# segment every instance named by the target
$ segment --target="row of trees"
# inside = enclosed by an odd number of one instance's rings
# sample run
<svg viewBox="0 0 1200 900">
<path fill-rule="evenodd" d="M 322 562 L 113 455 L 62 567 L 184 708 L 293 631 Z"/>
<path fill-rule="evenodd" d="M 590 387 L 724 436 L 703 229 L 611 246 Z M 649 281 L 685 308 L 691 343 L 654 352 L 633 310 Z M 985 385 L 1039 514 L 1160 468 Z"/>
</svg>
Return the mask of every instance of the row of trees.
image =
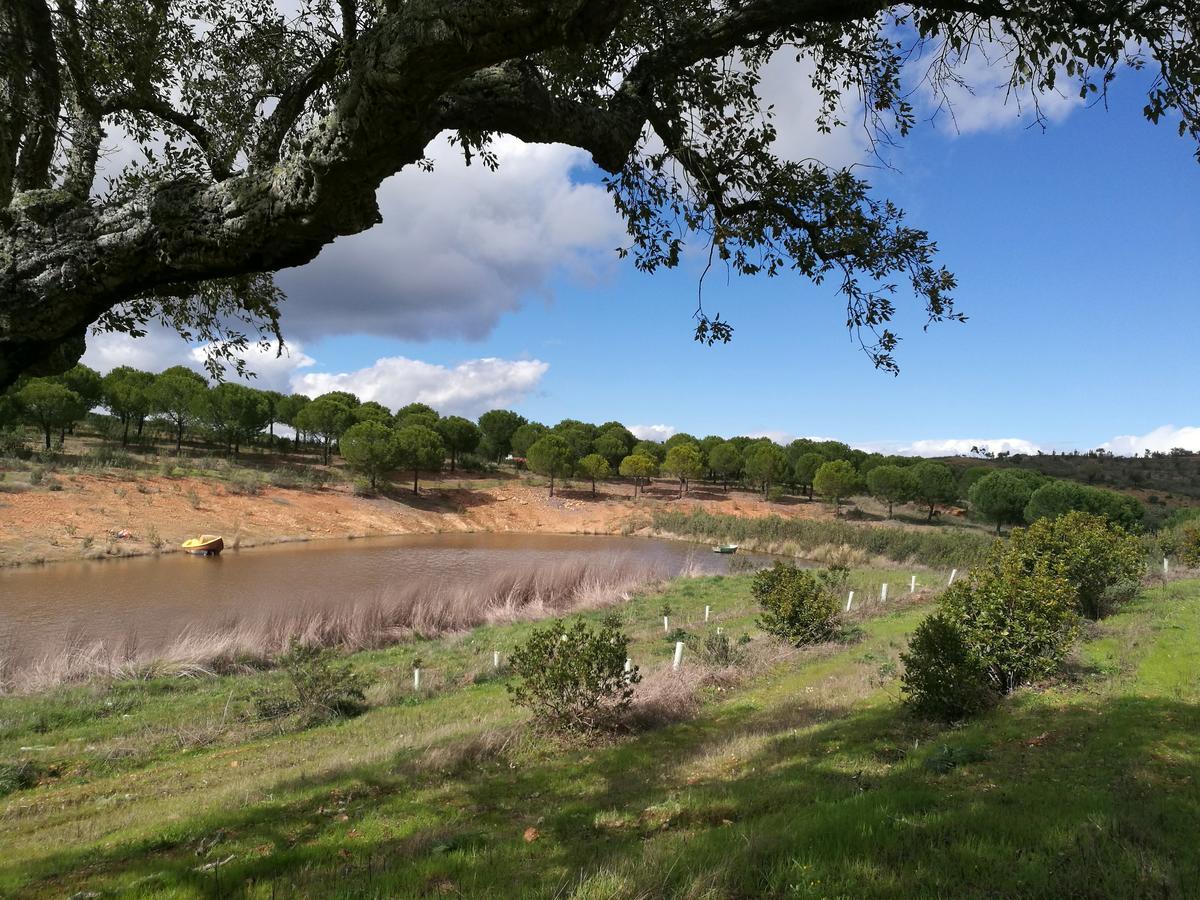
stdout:
<svg viewBox="0 0 1200 900">
<path fill-rule="evenodd" d="M 619 421 L 597 425 L 569 418 L 549 427 L 502 408 L 486 412 L 475 422 L 460 416 L 442 416 L 426 403 L 411 403 L 395 411 L 341 390 L 315 397 L 260 390 L 233 382 L 211 386 L 199 373 L 179 365 L 155 374 L 121 365 L 104 376 L 80 364 L 59 377 L 25 379 L 0 398 L 0 422 L 19 421 L 37 427 L 48 449 L 92 409 L 102 405 L 117 422 L 124 445 L 151 420 L 170 434 L 178 451 L 187 436 L 202 437 L 234 455 L 284 424 L 294 431 L 293 448 L 316 447 L 326 465 L 336 451 L 375 488 L 386 474 L 397 468 L 412 472 L 416 491 L 421 471 L 439 471 L 447 461 L 452 472 L 466 459 L 513 460 L 549 478 L 551 496 L 559 478 L 587 478 L 595 494 L 597 483 L 616 474 L 633 481 L 635 497 L 655 476 L 674 479 L 682 498 L 696 480 L 750 486 L 768 496 L 786 486 L 825 498 L 838 510 L 845 499 L 865 492 L 887 504 L 889 518 L 897 505 L 915 503 L 931 521 L 938 506 L 965 500 L 998 529 L 1077 509 L 1099 515 L 1132 529 L 1142 522 L 1141 504 L 1127 495 L 1048 478 L 1028 469 L 976 467 L 960 472 L 941 462 L 869 453 L 835 441 L 794 440 L 784 447 L 766 438 L 674 435 L 661 443 L 639 439 Z"/>
</svg>

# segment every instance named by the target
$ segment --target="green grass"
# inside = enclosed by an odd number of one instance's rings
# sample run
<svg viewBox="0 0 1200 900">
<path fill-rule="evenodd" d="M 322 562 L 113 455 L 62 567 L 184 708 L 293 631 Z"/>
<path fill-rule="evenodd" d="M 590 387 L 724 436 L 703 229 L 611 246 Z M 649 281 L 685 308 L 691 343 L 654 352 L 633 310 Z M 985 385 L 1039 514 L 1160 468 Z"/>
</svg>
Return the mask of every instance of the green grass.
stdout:
<svg viewBox="0 0 1200 900">
<path fill-rule="evenodd" d="M 18 788 L 0 803 L 0 896 L 68 896 L 78 891 L 179 897 L 394 896 L 569 897 L 1187 897 L 1200 881 L 1192 828 L 1200 810 L 1200 581 L 1157 587 L 1128 609 L 1092 630 L 1067 678 L 1020 694 L 971 726 L 944 730 L 910 720 L 898 703 L 893 663 L 925 606 L 871 609 L 857 641 L 794 655 L 740 686 L 711 690 L 690 719 L 592 747 L 564 746 L 526 737 L 500 681 L 486 677 L 493 647 L 510 648 L 532 625 L 487 628 L 453 639 L 356 655 L 356 664 L 379 679 L 371 711 L 356 720 L 284 735 L 240 718 L 246 690 L 276 673 L 190 682 L 122 684 L 0 700 L 0 760 L 18 761 L 21 746 L 51 746 L 23 756 L 66 767 L 39 788 Z M 701 629 L 705 603 L 729 632 L 754 631 L 746 576 L 675 581 L 664 593 L 639 596 L 625 606 L 636 659 L 646 669 L 664 666 L 672 653 L 657 614 L 665 598 L 684 628 Z M 210 744 L 182 747 L 154 734 L 222 719 L 226 722 Z M 404 689 L 414 651 L 441 682 L 435 693 L 415 699 Z M 855 572 L 863 591 L 886 578 L 907 583 L 904 572 Z M 113 752 L 123 742 L 143 747 L 141 756 Z"/>
</svg>

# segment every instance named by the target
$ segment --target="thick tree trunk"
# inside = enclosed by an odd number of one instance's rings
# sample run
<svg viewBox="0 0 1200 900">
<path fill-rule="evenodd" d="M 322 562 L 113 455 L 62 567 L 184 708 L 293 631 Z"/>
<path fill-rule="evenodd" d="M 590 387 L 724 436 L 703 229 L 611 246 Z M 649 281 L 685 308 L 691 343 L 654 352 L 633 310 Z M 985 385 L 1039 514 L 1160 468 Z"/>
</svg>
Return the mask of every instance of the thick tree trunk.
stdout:
<svg viewBox="0 0 1200 900">
<path fill-rule="evenodd" d="M 418 482 L 419 470 L 414 468 L 413 483 L 413 491 L 414 495 L 418 495 Z"/>
<path fill-rule="evenodd" d="M 237 275 L 265 272 L 305 264 L 337 237 L 362 232 L 381 221 L 375 194 L 384 179 L 424 159 L 426 146 L 445 128 L 463 128 L 476 132 L 503 131 L 530 141 L 561 141 L 584 147 L 610 172 L 619 171 L 639 137 L 649 104 L 632 90 L 620 110 L 555 100 L 532 65 L 520 62 L 547 50 L 572 48 L 603 41 L 625 14 L 629 2 L 544 2 L 389 3 L 377 22 L 358 36 L 330 112 L 286 150 L 280 151 L 311 90 L 266 121 L 245 171 L 235 174 L 209 157 L 210 174 L 151 180 L 108 202 L 89 199 L 93 171 L 76 173 L 85 183 L 52 190 L 48 154 L 42 183 L 18 183 L 11 201 L 0 183 L 0 260 L 20 261 L 0 266 L 0 391 L 23 373 L 65 371 L 82 355 L 86 330 L 104 313 L 135 297 Z M 329 82 L 342 66 L 342 49 L 333 48 L 331 69 L 316 85 Z"/>
<path fill-rule="evenodd" d="M 44 426 L 44 436 L 45 450 L 51 450 L 51 427 L 47 425 L 48 426 Z"/>
<path fill-rule="evenodd" d="M 129 435 L 129 417 L 123 417 L 123 426 L 122 446 L 124 447 L 128 445 Z"/>
</svg>

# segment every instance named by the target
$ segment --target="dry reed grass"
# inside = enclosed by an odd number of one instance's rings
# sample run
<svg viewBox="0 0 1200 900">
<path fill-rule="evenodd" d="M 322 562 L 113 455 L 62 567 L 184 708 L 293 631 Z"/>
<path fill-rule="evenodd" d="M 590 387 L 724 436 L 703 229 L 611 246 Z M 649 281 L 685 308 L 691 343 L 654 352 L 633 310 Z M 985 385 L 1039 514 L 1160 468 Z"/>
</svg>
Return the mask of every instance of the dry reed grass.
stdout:
<svg viewBox="0 0 1200 900">
<path fill-rule="evenodd" d="M 480 626 L 538 619 L 572 611 L 610 607 L 629 599 L 633 592 L 672 574 L 620 555 L 598 560 L 571 560 L 547 568 L 502 570 L 469 586 L 449 586 L 430 579 L 396 586 L 369 599 L 334 607 L 302 609 L 277 609 L 265 614 L 226 621 L 214 627 L 186 629 L 165 647 L 155 650 L 140 648 L 134 634 L 117 644 L 88 638 L 80 633 L 69 634 L 61 647 L 24 663 L 10 651 L 0 650 L 0 687 L 9 692 L 33 692 L 61 684 L 95 679 L 141 679 L 160 676 L 199 677 L 268 667 L 295 639 L 306 645 L 338 648 L 348 652 L 379 648 L 415 638 L 431 638 Z"/>
</svg>

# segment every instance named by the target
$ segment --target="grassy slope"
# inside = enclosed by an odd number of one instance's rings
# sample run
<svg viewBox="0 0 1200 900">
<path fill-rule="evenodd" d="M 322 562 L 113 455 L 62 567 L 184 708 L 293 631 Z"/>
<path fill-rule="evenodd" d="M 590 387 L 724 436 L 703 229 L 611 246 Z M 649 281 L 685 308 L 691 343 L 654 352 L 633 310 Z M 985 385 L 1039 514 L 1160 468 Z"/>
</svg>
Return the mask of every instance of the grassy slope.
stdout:
<svg viewBox="0 0 1200 900">
<path fill-rule="evenodd" d="M 45 698 L 0 700 L 0 759 L 31 743 L 45 745 L 68 773 L 55 783 L 10 795 L 0 810 L 0 894 L 65 895 L 81 889 L 179 896 L 412 896 L 460 893 L 473 896 L 1025 896 L 1070 897 L 1188 896 L 1200 879 L 1192 827 L 1200 810 L 1199 581 L 1161 587 L 1097 631 L 1083 649 L 1073 679 L 1042 691 L 1027 691 L 976 724 L 942 732 L 910 721 L 898 707 L 889 664 L 924 609 L 912 608 L 866 620 L 860 643 L 803 655 L 742 688 L 714 694 L 694 719 L 599 748 L 560 749 L 510 737 L 519 718 L 494 680 L 415 701 L 401 701 L 410 648 L 359 655 L 360 664 L 380 677 L 379 706 L 355 721 L 287 736 L 267 736 L 223 710 L 240 707 L 249 679 L 129 686 L 103 696 L 82 689 Z M 709 602 L 731 632 L 750 626 L 745 578 L 678 581 L 668 591 L 677 616 L 697 624 Z M 418 648 L 448 686 L 488 666 L 492 646 L 511 646 L 529 625 L 487 630 Z M 664 665 L 671 651 L 655 618 L 663 596 L 645 596 L 629 605 L 636 657 L 644 668 Z M 863 573 L 858 584 L 878 583 L 883 573 Z M 226 865 L 201 872 L 196 868 L 232 857 Z M 201 747 L 206 722 L 215 738 Z"/>
</svg>

